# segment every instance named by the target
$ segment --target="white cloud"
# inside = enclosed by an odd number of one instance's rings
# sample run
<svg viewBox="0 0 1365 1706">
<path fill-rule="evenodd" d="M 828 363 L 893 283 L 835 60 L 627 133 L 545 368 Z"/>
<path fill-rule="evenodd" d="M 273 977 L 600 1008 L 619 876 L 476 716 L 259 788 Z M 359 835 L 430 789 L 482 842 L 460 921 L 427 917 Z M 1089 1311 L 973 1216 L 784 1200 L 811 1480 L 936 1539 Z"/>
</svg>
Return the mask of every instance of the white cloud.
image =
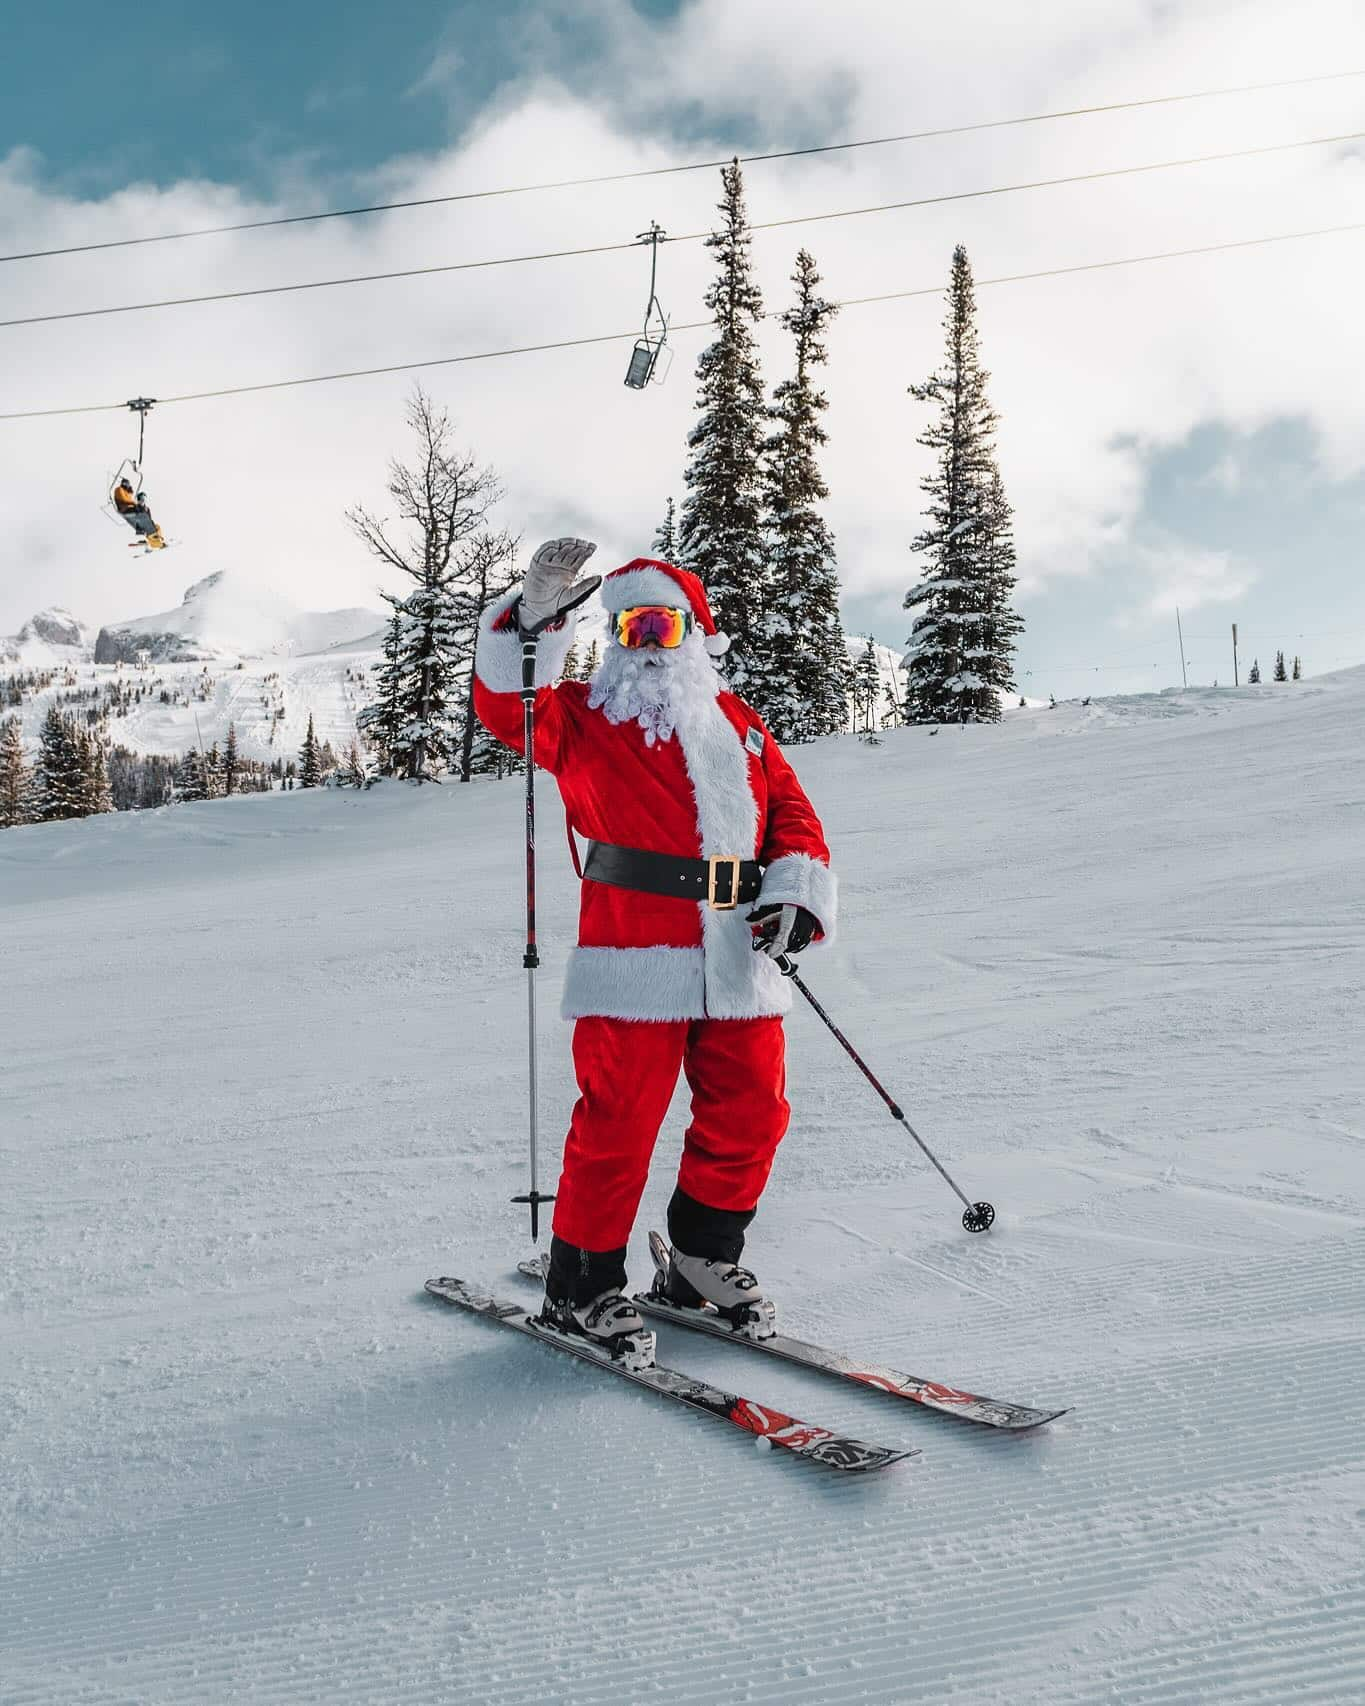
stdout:
<svg viewBox="0 0 1365 1706">
<path fill-rule="evenodd" d="M 595 7 L 607 48 L 569 87 L 528 57 L 525 80 L 503 93 L 456 149 L 382 164 L 371 177 L 388 199 L 634 168 L 727 152 L 739 126 L 763 144 L 851 138 L 1299 73 L 1362 62 L 1365 24 L 1357 5 L 1311 0 L 1287 13 L 1277 0 L 1101 7 L 1059 0 L 1044 17 L 999 2 L 928 13 L 882 1 L 698 0 L 667 28 L 649 26 L 623 2 Z M 1002 418 L 1005 471 L 1029 587 L 1114 562 L 1135 528 L 1146 456 L 1214 421 L 1238 433 L 1289 416 L 1307 423 L 1335 478 L 1365 467 L 1365 327 L 1357 311 L 1365 234 L 982 290 L 984 348 Z M 223 567 L 250 565 L 309 607 L 369 602 L 378 577 L 340 518 L 357 498 L 378 503 L 386 458 L 401 448 L 403 375 L 159 409 L 149 422 L 148 488 L 168 532 L 183 541 L 165 560 L 135 558 L 98 510 L 107 473 L 133 442 L 135 422 L 117 413 L 0 425 L 10 492 L 16 499 L 0 549 L 0 633 L 37 607 L 62 602 L 95 622 L 175 603 L 183 586 Z M 633 328 L 642 319 L 649 267 L 643 251 L 1 332 L 3 409 L 108 402 L 142 392 L 165 395 Z M 1328 149 L 759 234 L 757 268 L 770 307 L 785 302 L 792 255 L 805 242 L 840 298 L 941 283 L 954 241 L 967 243 L 979 277 L 1344 222 L 1357 214 L 1362 170 Z M 716 177 L 709 172 L 6 266 L 6 316 L 631 239 L 654 217 L 675 234 L 711 223 Z M 670 492 L 678 494 L 700 334 L 680 334 L 670 383 L 641 397 L 622 387 L 626 345 L 432 369 L 421 376 L 504 475 L 508 519 L 529 537 L 581 527 L 602 539 L 602 559 L 622 560 L 646 544 Z M 1349 82 L 756 166 L 747 173 L 750 211 L 758 221 L 1361 128 L 1363 85 Z M 937 362 L 940 304 L 934 298 L 848 310 L 829 338 L 832 517 L 850 590 L 895 597 L 911 577 L 906 545 L 916 525 L 922 417 L 904 388 Z M 0 164 L 0 252 L 291 212 L 321 193 L 296 177 L 288 209 L 257 205 L 232 188 L 131 186 L 100 202 L 72 202 L 42 189 L 33 161 L 20 152 Z M 698 319 L 708 257 L 699 243 L 665 248 L 659 295 L 677 321 Z M 1215 598 L 1242 571 L 1197 560 L 1180 583 Z M 786 357 L 780 331 L 763 334 L 768 376 L 776 378 Z"/>
</svg>

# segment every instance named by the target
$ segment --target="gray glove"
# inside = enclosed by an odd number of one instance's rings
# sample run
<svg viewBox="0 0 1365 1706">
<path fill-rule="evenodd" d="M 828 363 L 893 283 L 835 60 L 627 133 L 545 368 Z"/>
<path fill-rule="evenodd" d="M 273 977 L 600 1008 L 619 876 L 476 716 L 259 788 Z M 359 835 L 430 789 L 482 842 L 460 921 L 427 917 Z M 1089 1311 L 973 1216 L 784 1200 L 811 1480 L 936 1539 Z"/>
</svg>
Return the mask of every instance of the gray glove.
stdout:
<svg viewBox="0 0 1365 1706">
<path fill-rule="evenodd" d="M 805 908 L 795 903 L 770 904 L 755 907 L 747 916 L 747 922 L 754 926 L 754 949 L 776 959 L 782 956 L 794 957 L 808 947 L 819 929 L 819 920 Z"/>
<path fill-rule="evenodd" d="M 546 541 L 536 551 L 525 580 L 518 613 L 519 625 L 524 632 L 549 619 L 553 619 L 565 605 L 572 602 L 571 589 L 582 567 L 597 548 L 594 542 L 571 537 Z"/>
</svg>

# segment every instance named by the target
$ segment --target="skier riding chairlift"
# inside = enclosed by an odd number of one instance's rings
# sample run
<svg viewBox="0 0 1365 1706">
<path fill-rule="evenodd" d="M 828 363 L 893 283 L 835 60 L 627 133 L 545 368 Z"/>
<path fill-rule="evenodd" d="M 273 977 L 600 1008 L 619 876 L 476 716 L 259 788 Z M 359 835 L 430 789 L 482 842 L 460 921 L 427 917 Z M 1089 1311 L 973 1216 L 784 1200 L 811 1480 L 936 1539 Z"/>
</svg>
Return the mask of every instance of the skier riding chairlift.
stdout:
<svg viewBox="0 0 1365 1706">
<path fill-rule="evenodd" d="M 141 544 L 145 550 L 165 549 L 167 543 L 158 524 L 154 520 L 147 505 L 145 492 L 139 489 L 135 492 L 128 475 L 120 475 L 110 493 L 116 514 L 131 526 L 139 538 L 131 544 Z"/>
</svg>

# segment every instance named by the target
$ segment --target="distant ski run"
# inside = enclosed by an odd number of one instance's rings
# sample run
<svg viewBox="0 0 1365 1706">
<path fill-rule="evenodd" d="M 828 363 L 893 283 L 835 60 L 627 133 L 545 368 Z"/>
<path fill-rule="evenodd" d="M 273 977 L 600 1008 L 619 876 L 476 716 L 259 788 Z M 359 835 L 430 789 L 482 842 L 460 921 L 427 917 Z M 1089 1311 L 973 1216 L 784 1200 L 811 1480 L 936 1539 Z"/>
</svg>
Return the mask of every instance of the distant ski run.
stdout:
<svg viewBox="0 0 1365 1706">
<path fill-rule="evenodd" d="M 518 1332 L 686 1406 L 730 1423 L 775 1447 L 844 1472 L 866 1472 L 882 1469 L 913 1455 L 918 1451 L 877 1446 L 823 1429 L 745 1397 L 720 1390 L 679 1371 L 657 1365 L 647 1370 L 632 1370 L 551 1329 L 539 1326 L 527 1310 L 455 1278 L 445 1276 L 425 1281 L 425 1291 L 454 1306 Z"/>
</svg>

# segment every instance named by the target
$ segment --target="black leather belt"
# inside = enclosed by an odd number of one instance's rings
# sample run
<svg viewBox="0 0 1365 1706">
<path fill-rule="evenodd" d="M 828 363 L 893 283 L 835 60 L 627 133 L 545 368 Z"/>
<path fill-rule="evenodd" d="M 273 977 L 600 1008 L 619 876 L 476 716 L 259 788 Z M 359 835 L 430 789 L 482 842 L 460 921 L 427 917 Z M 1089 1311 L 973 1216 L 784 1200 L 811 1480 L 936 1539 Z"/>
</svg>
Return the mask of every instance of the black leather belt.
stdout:
<svg viewBox="0 0 1365 1706">
<path fill-rule="evenodd" d="M 714 910 L 727 910 L 758 898 L 763 870 L 757 862 L 730 856 L 690 858 L 627 848 L 591 841 L 581 870 L 584 879 L 647 893 L 705 902 Z"/>
</svg>

